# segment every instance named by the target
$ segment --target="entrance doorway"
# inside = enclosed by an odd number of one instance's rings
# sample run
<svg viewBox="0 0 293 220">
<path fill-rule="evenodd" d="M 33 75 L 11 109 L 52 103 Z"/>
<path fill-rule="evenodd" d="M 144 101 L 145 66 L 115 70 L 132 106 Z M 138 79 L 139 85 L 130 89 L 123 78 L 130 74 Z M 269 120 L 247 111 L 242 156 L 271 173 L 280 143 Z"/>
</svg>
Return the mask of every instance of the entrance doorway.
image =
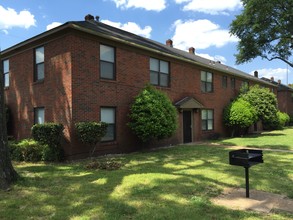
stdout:
<svg viewBox="0 0 293 220">
<path fill-rule="evenodd" d="M 183 141 L 184 143 L 188 143 L 192 142 L 192 115 L 192 111 L 186 111 L 188 110 L 184 111 L 183 112 Z"/>
</svg>

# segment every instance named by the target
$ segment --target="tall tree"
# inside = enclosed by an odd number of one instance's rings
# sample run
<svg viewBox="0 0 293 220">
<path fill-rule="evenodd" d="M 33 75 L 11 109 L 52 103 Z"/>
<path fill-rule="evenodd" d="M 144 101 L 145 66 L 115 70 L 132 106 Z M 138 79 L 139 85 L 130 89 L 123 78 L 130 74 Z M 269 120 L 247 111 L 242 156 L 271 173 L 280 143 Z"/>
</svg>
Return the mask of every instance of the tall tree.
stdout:
<svg viewBox="0 0 293 220">
<path fill-rule="evenodd" d="M 240 40 L 238 44 L 238 54 L 236 54 L 236 63 L 239 64 L 247 62 L 257 57 L 269 60 L 269 61 L 277 59 L 282 60 L 290 66 L 293 67 L 292 53 L 293 49 L 293 0 L 241 0 L 243 4 L 244 8 L 241 14 L 237 16 L 235 20 L 233 20 L 230 26 L 230 33 L 238 37 Z"/>
<path fill-rule="evenodd" d="M 6 114 L 4 104 L 4 93 L 2 65 L 1 54 L 0 52 L 0 189 L 7 190 L 12 182 L 16 181 L 18 177 L 18 175 L 14 169 L 11 162 L 9 155 L 8 145 L 7 138 Z"/>
</svg>

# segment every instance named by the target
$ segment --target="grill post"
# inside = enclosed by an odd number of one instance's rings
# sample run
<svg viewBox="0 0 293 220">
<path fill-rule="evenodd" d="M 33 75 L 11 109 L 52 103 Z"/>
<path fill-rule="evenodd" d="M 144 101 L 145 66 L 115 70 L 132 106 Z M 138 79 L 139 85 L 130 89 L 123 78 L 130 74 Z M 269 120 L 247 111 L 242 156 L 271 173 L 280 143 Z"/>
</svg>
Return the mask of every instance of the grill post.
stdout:
<svg viewBox="0 0 293 220">
<path fill-rule="evenodd" d="M 249 167 L 246 167 L 245 165 L 245 175 L 246 189 L 246 198 L 249 198 Z"/>
</svg>

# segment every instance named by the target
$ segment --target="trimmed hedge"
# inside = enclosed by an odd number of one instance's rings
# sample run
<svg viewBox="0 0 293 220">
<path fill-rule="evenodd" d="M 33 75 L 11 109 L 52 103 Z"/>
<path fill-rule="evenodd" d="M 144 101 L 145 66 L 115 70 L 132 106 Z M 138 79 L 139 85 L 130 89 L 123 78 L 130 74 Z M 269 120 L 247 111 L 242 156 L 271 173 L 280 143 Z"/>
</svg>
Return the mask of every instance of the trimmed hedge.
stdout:
<svg viewBox="0 0 293 220">
<path fill-rule="evenodd" d="M 37 124 L 32 127 L 32 135 L 33 139 L 41 143 L 42 144 L 46 144 L 50 146 L 59 146 L 63 135 L 63 130 L 64 128 L 62 124 L 54 123 L 46 123 L 44 124 Z"/>
<path fill-rule="evenodd" d="M 89 144 L 92 148 L 90 155 L 91 156 L 93 155 L 95 151 L 96 145 L 101 139 L 103 137 L 104 137 L 107 131 L 107 127 L 108 127 L 107 123 L 103 122 L 78 122 L 80 123 L 76 123 L 75 126 L 79 140 L 83 143 L 85 144 Z"/>
<path fill-rule="evenodd" d="M 61 145 L 61 140 L 63 136 L 63 132 L 64 128 L 62 124 L 56 123 L 47 123 L 43 124 L 37 124 L 32 127 L 32 135 L 33 139 L 37 141 L 42 145 L 44 145 L 43 149 L 42 150 L 42 160 L 45 161 L 62 161 L 64 158 L 64 154 L 63 150 L 60 145 Z"/>
</svg>

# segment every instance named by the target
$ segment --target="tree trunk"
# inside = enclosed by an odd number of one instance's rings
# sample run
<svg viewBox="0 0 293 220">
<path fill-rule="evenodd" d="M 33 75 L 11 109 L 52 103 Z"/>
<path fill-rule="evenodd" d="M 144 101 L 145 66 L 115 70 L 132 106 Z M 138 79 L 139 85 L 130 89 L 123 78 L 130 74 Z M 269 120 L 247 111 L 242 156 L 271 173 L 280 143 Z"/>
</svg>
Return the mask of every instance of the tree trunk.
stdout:
<svg viewBox="0 0 293 220">
<path fill-rule="evenodd" d="M 12 165 L 9 155 L 8 145 L 7 138 L 6 114 L 4 106 L 4 93 L 2 65 L 1 55 L 0 58 L 0 189 L 6 190 L 9 189 L 11 183 L 17 180 L 18 176 Z"/>
</svg>

